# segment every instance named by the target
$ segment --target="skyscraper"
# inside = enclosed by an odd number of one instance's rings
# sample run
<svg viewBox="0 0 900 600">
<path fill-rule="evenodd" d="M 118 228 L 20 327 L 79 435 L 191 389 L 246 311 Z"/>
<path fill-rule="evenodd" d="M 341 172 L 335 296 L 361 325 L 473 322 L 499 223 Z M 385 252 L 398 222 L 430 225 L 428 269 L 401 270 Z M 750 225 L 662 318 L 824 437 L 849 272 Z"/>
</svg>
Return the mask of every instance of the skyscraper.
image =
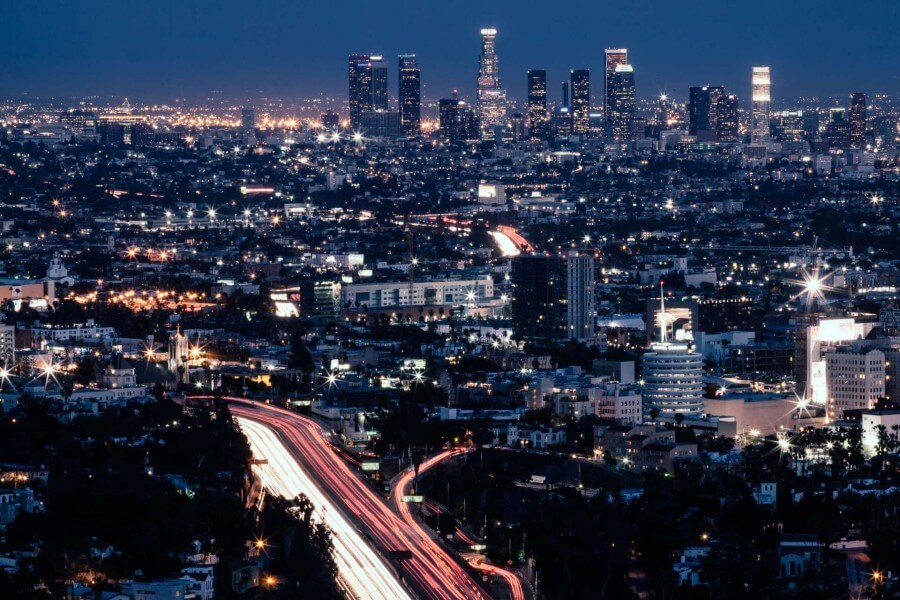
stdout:
<svg viewBox="0 0 900 600">
<path fill-rule="evenodd" d="M 596 283 L 594 273 L 595 264 L 593 255 L 574 252 L 569 252 L 566 259 L 567 278 L 566 282 L 567 288 L 566 302 L 567 316 L 567 326 L 566 339 L 586 340 L 594 337 L 595 300 L 594 295 L 594 290 Z"/>
<path fill-rule="evenodd" d="M 522 254 L 512 259 L 511 282 L 513 287 L 512 314 L 514 326 L 528 337 L 559 340 L 577 339 L 581 340 L 593 337 L 594 297 L 594 256 L 572 252 L 564 256 L 556 254 Z"/>
<path fill-rule="evenodd" d="M 348 61 L 349 87 L 349 104 L 351 127 L 359 127 L 361 113 L 376 110 L 387 110 L 388 104 L 388 90 L 387 65 L 382 56 L 366 54 L 350 54 Z"/>
<path fill-rule="evenodd" d="M 608 108 L 608 120 L 611 138 L 618 143 L 630 140 L 632 135 L 632 124 L 636 107 L 636 92 L 633 67 L 629 64 L 617 65 L 608 82 L 607 92 Z"/>
<path fill-rule="evenodd" d="M 850 145 L 855 148 L 861 148 L 865 145 L 865 141 L 867 110 L 866 94 L 859 92 L 853 92 L 850 98 L 849 119 L 850 141 Z"/>
<path fill-rule="evenodd" d="M 737 98 L 733 96 L 726 96 L 724 87 L 707 85 L 702 87 L 691 87 L 689 91 L 688 113 L 689 123 L 689 133 L 702 142 L 736 141 L 737 135 Z M 728 139 L 733 133 L 734 139 Z"/>
<path fill-rule="evenodd" d="M 477 126 L 477 120 L 472 110 L 467 103 L 457 98 L 454 93 L 454 98 L 439 100 L 439 126 L 441 134 L 444 138 L 454 143 L 475 139 L 478 135 Z"/>
<path fill-rule="evenodd" d="M 739 130 L 738 99 L 736 95 L 732 94 L 726 94 L 721 97 L 718 115 L 716 133 L 716 141 L 720 143 L 735 143 L 739 141 Z"/>
<path fill-rule="evenodd" d="M 846 109 L 842 107 L 833 107 L 829 109 L 829 121 L 826 128 L 826 133 L 830 148 L 845 148 L 850 145 L 851 131 Z"/>
<path fill-rule="evenodd" d="M 766 66 L 752 67 L 752 95 L 751 118 L 751 143 L 757 145 L 766 145 L 770 140 L 770 110 L 771 92 L 770 68 Z"/>
<path fill-rule="evenodd" d="M 571 94 L 571 109 L 573 121 L 573 133 L 582 135 L 588 132 L 589 128 L 590 98 L 590 72 L 586 69 L 575 69 L 570 72 Z"/>
<path fill-rule="evenodd" d="M 421 95 L 420 72 L 415 55 L 399 55 L 399 95 L 401 130 L 404 135 L 416 135 L 420 132 L 421 112 Z"/>
<path fill-rule="evenodd" d="M 547 111 L 547 100 L 546 71 L 538 69 L 528 70 L 528 100 L 527 125 L 532 139 L 542 139 L 546 137 L 548 133 L 548 129 L 549 117 Z"/>
<path fill-rule="evenodd" d="M 477 113 L 483 139 L 493 137 L 496 128 L 505 126 L 506 113 L 506 93 L 501 87 L 499 72 L 499 61 L 495 47 L 497 31 L 495 28 L 485 28 L 480 31 L 482 39 L 479 74 L 477 82 Z"/>
<path fill-rule="evenodd" d="M 612 111 L 611 107 L 612 101 L 611 86 L 615 73 L 616 67 L 628 64 L 628 54 L 627 49 L 622 48 L 620 49 L 605 49 L 604 97 L 604 115 L 606 122 L 606 132 L 607 136 L 612 136 Z"/>
</svg>

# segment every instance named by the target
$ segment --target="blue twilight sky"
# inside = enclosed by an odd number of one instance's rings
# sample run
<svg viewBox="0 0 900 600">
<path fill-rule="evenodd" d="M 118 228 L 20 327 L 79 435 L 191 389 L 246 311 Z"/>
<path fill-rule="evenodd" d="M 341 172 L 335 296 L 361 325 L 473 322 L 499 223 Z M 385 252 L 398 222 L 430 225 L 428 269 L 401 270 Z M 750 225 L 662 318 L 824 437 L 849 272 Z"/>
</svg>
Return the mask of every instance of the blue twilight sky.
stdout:
<svg viewBox="0 0 900 600">
<path fill-rule="evenodd" d="M 547 68 L 550 100 L 559 100 L 559 84 L 572 68 L 591 68 L 594 97 L 602 93 L 602 58 L 604 47 L 628 47 L 640 96 L 651 96 L 665 89 L 683 99 L 690 85 L 723 84 L 743 98 L 748 98 L 751 65 L 771 65 L 774 100 L 799 96 L 900 91 L 900 0 L 643 0 L 538 2 L 531 0 L 366 0 L 0 0 L 0 98 L 21 95 L 127 95 L 144 101 L 202 97 L 211 90 L 222 90 L 228 97 L 311 96 L 321 92 L 346 96 L 346 55 L 351 52 L 381 52 L 389 58 L 391 94 L 396 94 L 396 54 L 409 52 L 418 54 L 426 98 L 441 98 L 457 86 L 463 95 L 472 95 L 477 71 L 480 27 L 490 25 L 499 28 L 498 49 L 504 86 L 517 98 L 524 95 L 527 68 Z"/>
</svg>

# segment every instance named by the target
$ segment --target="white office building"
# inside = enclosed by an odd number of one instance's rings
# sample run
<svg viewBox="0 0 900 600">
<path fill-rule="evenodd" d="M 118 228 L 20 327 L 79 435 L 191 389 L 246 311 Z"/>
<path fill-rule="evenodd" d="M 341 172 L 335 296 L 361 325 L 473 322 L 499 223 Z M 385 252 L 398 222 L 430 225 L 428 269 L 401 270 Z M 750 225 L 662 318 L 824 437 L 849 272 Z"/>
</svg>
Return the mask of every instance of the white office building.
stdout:
<svg viewBox="0 0 900 600">
<path fill-rule="evenodd" d="M 842 419 L 846 410 L 866 410 L 873 409 L 878 398 L 885 396 L 885 356 L 883 352 L 873 349 L 869 350 L 848 348 L 841 348 L 825 356 L 828 400 L 827 405 L 827 416 L 829 421 Z"/>
</svg>

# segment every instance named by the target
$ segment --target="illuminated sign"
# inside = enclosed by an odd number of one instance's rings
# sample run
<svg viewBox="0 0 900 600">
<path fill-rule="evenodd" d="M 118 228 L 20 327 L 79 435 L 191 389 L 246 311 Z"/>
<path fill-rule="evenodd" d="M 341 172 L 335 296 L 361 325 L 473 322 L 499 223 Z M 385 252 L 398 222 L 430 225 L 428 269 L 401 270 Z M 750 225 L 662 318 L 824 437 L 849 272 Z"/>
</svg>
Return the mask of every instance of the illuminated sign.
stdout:
<svg viewBox="0 0 900 600">
<path fill-rule="evenodd" d="M 420 495 L 411 495 L 409 496 L 402 496 L 401 499 L 403 502 L 412 503 L 421 503 L 424 501 L 424 497 Z"/>
<path fill-rule="evenodd" d="M 368 461 L 361 463 L 361 469 L 366 472 L 375 472 L 379 471 L 380 467 L 380 461 Z"/>
<path fill-rule="evenodd" d="M 818 341 L 823 342 L 839 342 L 856 340 L 861 334 L 855 323 L 854 319 L 828 319 L 820 321 L 819 326 Z"/>
</svg>

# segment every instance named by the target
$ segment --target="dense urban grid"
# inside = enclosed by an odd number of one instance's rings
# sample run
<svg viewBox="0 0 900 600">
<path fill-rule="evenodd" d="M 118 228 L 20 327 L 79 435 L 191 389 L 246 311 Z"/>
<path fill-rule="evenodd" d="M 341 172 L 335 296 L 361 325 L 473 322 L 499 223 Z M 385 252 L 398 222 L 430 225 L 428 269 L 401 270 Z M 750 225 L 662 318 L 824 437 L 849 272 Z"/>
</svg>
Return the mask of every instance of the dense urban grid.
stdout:
<svg viewBox="0 0 900 600">
<path fill-rule="evenodd" d="M 687 95 L 648 95 L 625 47 L 598 51 L 598 68 L 573 68 L 558 88 L 546 70 L 502 71 L 503 32 L 485 26 L 470 93 L 425 97 L 417 55 L 348 54 L 346 94 L 309 100 L 266 98 L 144 104 L 135 98 L 9 99 L 0 104 L 0 597 L 73 599 L 352 598 L 507 599 L 891 598 L 900 593 L 900 303 L 900 95 L 855 89 L 833 98 L 778 96 L 775 64 L 746 72 L 748 97 L 709 82 L 691 82 Z M 513 98 L 503 85 L 510 77 L 527 80 L 527 98 Z"/>
</svg>

